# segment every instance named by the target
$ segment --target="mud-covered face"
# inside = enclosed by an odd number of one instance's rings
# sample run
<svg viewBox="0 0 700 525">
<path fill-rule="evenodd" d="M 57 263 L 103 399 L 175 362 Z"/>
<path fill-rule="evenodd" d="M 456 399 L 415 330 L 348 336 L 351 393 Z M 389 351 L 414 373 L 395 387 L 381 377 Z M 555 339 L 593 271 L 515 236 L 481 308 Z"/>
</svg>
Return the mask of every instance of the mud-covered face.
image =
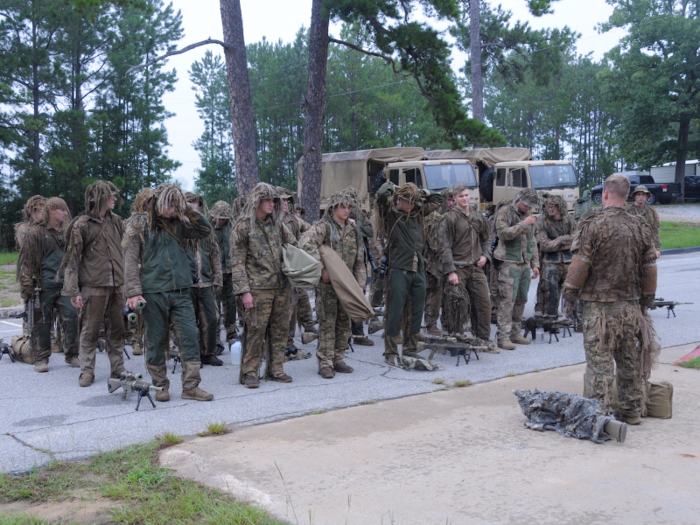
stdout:
<svg viewBox="0 0 700 525">
<path fill-rule="evenodd" d="M 281 199 L 281 203 L 282 209 L 284 212 L 288 212 L 289 210 L 289 200 L 287 199 Z"/>
<path fill-rule="evenodd" d="M 547 209 L 548 213 L 551 217 L 553 217 L 556 219 L 560 219 L 561 217 L 560 211 L 558 206 L 552 203 L 550 204 L 549 204 Z"/>
<path fill-rule="evenodd" d="M 451 197 L 448 197 L 446 203 L 448 212 L 450 210 L 451 210 L 454 205 L 455 201 L 455 197 L 453 196 L 449 196 Z"/>
<path fill-rule="evenodd" d="M 173 217 L 176 213 L 177 205 L 176 203 L 172 203 L 168 209 L 162 211 L 161 215 L 165 218 L 169 218 Z"/>
<path fill-rule="evenodd" d="M 199 211 L 199 202 L 197 201 L 192 201 L 194 202 L 189 202 L 188 204 L 190 208 L 191 209 L 195 211 Z"/>
</svg>

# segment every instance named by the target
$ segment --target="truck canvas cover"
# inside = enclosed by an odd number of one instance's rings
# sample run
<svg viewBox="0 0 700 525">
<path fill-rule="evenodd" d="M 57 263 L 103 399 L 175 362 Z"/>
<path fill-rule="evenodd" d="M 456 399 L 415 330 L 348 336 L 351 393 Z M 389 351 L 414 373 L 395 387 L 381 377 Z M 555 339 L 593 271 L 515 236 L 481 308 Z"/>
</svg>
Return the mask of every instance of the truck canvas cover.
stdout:
<svg viewBox="0 0 700 525">
<path fill-rule="evenodd" d="M 491 167 L 500 162 L 523 161 L 531 160 L 531 154 L 529 150 L 525 148 L 505 148 L 479 148 L 461 151 L 457 150 L 437 150 L 427 151 L 426 153 L 429 160 L 465 159 L 470 161 L 474 166 L 481 162 L 487 168 Z"/>
<path fill-rule="evenodd" d="M 356 187 L 363 199 L 369 194 L 368 176 L 373 177 L 388 163 L 405 161 L 426 160 L 426 151 L 420 147 L 406 148 L 396 147 L 333 153 L 323 153 L 322 161 L 321 206 L 325 207 L 328 198 L 334 193 L 350 186 Z M 303 172 L 303 156 L 297 163 L 298 190 L 301 195 Z"/>
</svg>

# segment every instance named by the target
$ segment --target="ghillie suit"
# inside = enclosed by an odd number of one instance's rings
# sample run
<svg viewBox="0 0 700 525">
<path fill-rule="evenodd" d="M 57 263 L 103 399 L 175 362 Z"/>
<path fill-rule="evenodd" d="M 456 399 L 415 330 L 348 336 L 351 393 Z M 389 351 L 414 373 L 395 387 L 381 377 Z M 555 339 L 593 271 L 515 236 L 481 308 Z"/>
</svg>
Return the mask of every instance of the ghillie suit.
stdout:
<svg viewBox="0 0 700 525">
<path fill-rule="evenodd" d="M 193 278 L 186 250 L 188 241 L 205 239 L 211 236 L 211 227 L 202 214 L 189 208 L 181 188 L 174 184 L 165 183 L 157 187 L 145 213 L 137 216 L 131 221 L 123 240 L 126 280 L 126 298 L 142 296 L 146 302 L 141 314 L 144 326 L 147 369 L 155 385 L 168 390 L 170 382 L 167 377 L 166 354 L 168 343 L 169 326 L 172 321 L 179 340 L 182 365 L 182 378 L 183 398 L 203 401 L 210 400 L 214 397 L 200 389 L 200 350 L 198 332 L 191 295 Z M 155 400 L 167 401 L 170 395 L 160 393 L 163 398 Z"/>
<path fill-rule="evenodd" d="M 496 319 L 499 301 L 498 300 L 498 277 L 499 261 L 493 259 L 493 254 L 499 241 L 496 232 L 496 223 L 495 218 L 499 211 L 502 207 L 511 203 L 512 199 L 505 198 L 498 202 L 493 214 L 489 218 L 489 238 L 490 254 L 488 266 L 486 270 L 489 286 L 491 305 L 491 324 L 498 324 Z"/>
<path fill-rule="evenodd" d="M 465 332 L 470 322 L 471 316 L 471 305 L 469 295 L 466 288 L 463 284 L 453 285 L 446 280 L 443 289 L 443 301 L 442 299 L 443 311 L 441 320 L 444 330 L 449 334 L 461 334 Z M 475 333 L 475 327 L 471 326 L 471 332 Z"/>
<path fill-rule="evenodd" d="M 72 220 L 67 231 L 67 246 L 58 275 L 65 270 L 63 295 L 73 298 L 80 297 L 83 303 L 80 315 L 80 350 L 81 372 L 79 384 L 86 387 L 91 385 L 94 380 L 95 364 L 95 354 L 103 322 L 105 327 L 105 342 L 111 369 L 111 377 L 118 378 L 124 369 L 123 363 L 124 343 L 124 265 L 121 244 L 123 233 L 123 223 L 121 218 L 109 209 L 109 199 L 116 198 L 115 205 L 122 204 L 118 188 L 111 182 L 99 180 L 87 186 L 85 193 L 85 211 Z"/>
<path fill-rule="evenodd" d="M 283 368 L 285 348 L 288 334 L 289 304 L 288 282 L 282 270 L 283 261 L 282 250 L 285 242 L 296 246 L 297 241 L 282 222 L 282 208 L 278 194 L 274 187 L 265 183 L 259 183 L 252 191 L 233 228 L 231 240 L 232 275 L 234 294 L 242 298 L 247 292 L 253 296 L 253 306 L 245 311 L 245 326 L 242 342 L 242 356 L 239 380 L 247 387 L 256 388 L 259 382 L 258 373 L 262 357 L 266 354 L 267 369 L 264 375 L 270 379 L 282 382 L 289 382 L 293 379 L 285 373 Z M 274 199 L 273 211 L 261 220 L 257 218 L 257 212 L 262 200 Z"/>
<path fill-rule="evenodd" d="M 563 436 L 581 439 L 587 439 L 599 444 L 614 438 L 604 430 L 607 424 L 616 419 L 595 399 L 589 399 L 577 395 L 558 392 L 545 392 L 537 390 L 513 390 L 523 413 L 528 419 L 523 424 L 528 428 L 539 431 L 552 430 Z"/>
<path fill-rule="evenodd" d="M 232 342 L 239 337 L 236 325 L 236 298 L 233 292 L 230 244 L 230 238 L 234 220 L 230 205 L 224 201 L 217 201 L 209 211 L 207 217 L 212 227 L 219 246 L 223 282 L 222 289 L 216 294 L 217 310 L 217 327 L 223 321 L 226 334 L 226 342 Z M 223 340 L 216 344 L 221 351 L 224 347 Z"/>
<path fill-rule="evenodd" d="M 32 218 L 35 211 L 43 208 L 46 203 L 47 199 L 40 195 L 36 195 L 28 199 L 23 208 L 22 215 L 23 221 L 14 225 L 16 248 L 19 252 L 23 244 L 25 238 L 34 222 Z"/>
<path fill-rule="evenodd" d="M 78 366 L 78 315 L 69 298 L 61 295 L 64 280 L 58 276 L 58 270 L 64 254 L 65 246 L 65 232 L 70 220 L 70 213 L 65 202 L 57 197 L 51 197 L 44 205 L 42 216 L 31 228 L 20 251 L 17 278 L 21 285 L 21 294 L 24 299 L 35 305 L 28 313 L 34 316 L 33 345 L 38 372 L 42 363 L 47 364 L 51 353 L 51 329 L 54 323 L 65 328 L 66 350 L 65 360 L 69 364 Z M 61 210 L 66 211 L 66 219 L 55 225 L 50 224 L 50 211 Z M 38 306 L 35 300 L 36 293 L 38 289 Z"/>
</svg>

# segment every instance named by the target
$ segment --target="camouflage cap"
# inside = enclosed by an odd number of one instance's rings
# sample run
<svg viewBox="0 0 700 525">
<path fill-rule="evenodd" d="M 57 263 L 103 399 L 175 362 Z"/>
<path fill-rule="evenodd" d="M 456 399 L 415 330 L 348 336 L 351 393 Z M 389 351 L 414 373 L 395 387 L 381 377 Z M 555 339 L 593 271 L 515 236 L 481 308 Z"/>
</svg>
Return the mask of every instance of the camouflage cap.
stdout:
<svg viewBox="0 0 700 525">
<path fill-rule="evenodd" d="M 637 193 L 641 193 L 640 192 L 644 193 L 648 195 L 651 195 L 651 193 L 645 185 L 638 185 L 635 189 L 632 194 L 633 196 Z"/>
<path fill-rule="evenodd" d="M 519 201 L 528 206 L 533 207 L 538 207 L 540 203 L 538 194 L 533 188 L 527 188 L 520 191 L 516 196 L 515 201 Z"/>
</svg>

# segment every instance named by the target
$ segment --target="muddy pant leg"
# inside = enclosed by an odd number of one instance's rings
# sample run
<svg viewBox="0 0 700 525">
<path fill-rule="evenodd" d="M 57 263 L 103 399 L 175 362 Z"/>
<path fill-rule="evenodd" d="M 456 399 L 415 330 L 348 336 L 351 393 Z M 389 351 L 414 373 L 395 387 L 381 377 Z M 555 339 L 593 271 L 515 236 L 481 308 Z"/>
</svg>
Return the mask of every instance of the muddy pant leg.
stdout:
<svg viewBox="0 0 700 525">
<path fill-rule="evenodd" d="M 472 329 L 473 334 L 478 338 L 486 340 L 490 339 L 491 326 L 490 324 L 491 310 L 490 295 L 487 282 L 486 277 L 482 269 L 477 267 L 472 267 L 469 276 L 466 280 L 466 288 L 470 298 Z"/>
<path fill-rule="evenodd" d="M 512 315 L 516 289 L 515 287 L 516 279 L 519 275 L 518 265 L 515 263 L 501 262 L 498 274 L 498 309 L 497 317 L 498 321 L 497 338 L 498 342 L 509 341 L 512 325 Z"/>
<path fill-rule="evenodd" d="M 612 410 L 613 404 L 613 381 L 615 366 L 613 354 L 614 350 L 609 341 L 611 335 L 606 331 L 598 329 L 605 323 L 600 323 L 607 315 L 611 308 L 612 303 L 600 303 L 586 302 L 584 305 L 583 324 L 584 348 L 586 357 L 587 367 L 585 375 L 587 397 L 597 399 L 607 410 Z"/>
<path fill-rule="evenodd" d="M 371 286 L 371 298 L 370 303 L 373 308 L 380 308 L 384 303 L 385 284 L 385 279 L 379 279 L 377 270 L 372 273 Z"/>
<path fill-rule="evenodd" d="M 81 369 L 81 374 L 86 373 L 95 375 L 95 354 L 101 327 L 103 323 L 108 297 L 105 295 L 83 295 L 83 305 L 80 316 L 80 332 L 79 349 Z"/>
<path fill-rule="evenodd" d="M 535 311 L 548 315 L 549 284 L 546 276 L 547 274 L 547 266 L 543 265 L 539 278 L 537 288 Z"/>
<path fill-rule="evenodd" d="M 414 273 L 410 288 L 411 314 L 411 334 L 416 334 L 420 333 L 424 310 L 426 293 L 426 275 L 424 271 L 419 271 Z"/>
<path fill-rule="evenodd" d="M 547 315 L 552 316 L 557 316 L 561 297 L 561 291 L 568 269 L 568 265 L 558 264 L 552 264 L 543 266 L 543 271 L 540 277 L 540 282 L 545 282 L 545 298 L 542 311 Z"/>
<path fill-rule="evenodd" d="M 34 310 L 34 316 L 33 343 L 35 351 L 35 357 L 37 362 L 44 361 L 48 361 L 51 354 L 51 334 L 53 305 L 55 300 L 60 296 L 61 289 L 50 289 L 48 290 L 42 290 L 39 295 L 40 308 Z"/>
<path fill-rule="evenodd" d="M 270 358 L 270 362 L 268 366 L 268 374 L 274 377 L 284 374 L 283 364 L 288 332 L 288 325 L 283 321 L 289 318 L 290 300 L 290 292 L 289 286 L 275 290 L 269 317 Z"/>
<path fill-rule="evenodd" d="M 214 293 L 212 287 L 206 287 L 202 288 L 194 288 L 196 291 L 198 313 L 197 318 L 199 330 L 200 346 L 200 354 L 210 356 L 216 355 L 217 350 L 216 345 L 218 337 L 218 326 L 216 320 L 216 306 Z"/>
<path fill-rule="evenodd" d="M 386 322 L 385 337 L 396 337 L 399 333 L 402 318 L 406 302 L 409 296 L 409 292 L 414 273 L 402 270 L 395 270 L 391 269 L 389 276 L 390 281 L 386 309 Z"/>
<path fill-rule="evenodd" d="M 236 324 L 236 298 L 233 292 L 232 273 L 224 273 L 223 278 L 222 301 L 225 301 L 225 323 L 224 321 L 227 337 L 227 341 L 231 341 L 236 338 L 237 333 Z"/>
<path fill-rule="evenodd" d="M 169 348 L 169 324 L 170 306 L 168 297 L 166 293 L 143 293 L 146 304 L 141 312 L 144 328 L 144 334 L 146 346 L 146 358 L 147 368 L 155 386 L 169 389 L 169 381 L 165 372 L 166 366 L 166 352 Z"/>
<path fill-rule="evenodd" d="M 425 323 L 427 329 L 437 329 L 437 323 L 442 302 L 442 280 L 430 273 L 426 273 L 426 290 L 425 313 Z"/>
<path fill-rule="evenodd" d="M 265 337 L 275 295 L 275 290 L 251 290 L 255 307 L 245 310 L 245 345 L 242 356 L 240 374 L 241 378 L 247 374 L 251 373 L 258 377 L 262 356 L 262 348 Z"/>
<path fill-rule="evenodd" d="M 519 274 L 516 278 L 517 289 L 514 292 L 514 302 L 512 314 L 511 327 L 510 335 L 519 335 L 521 329 L 522 319 L 527 301 L 529 288 L 531 280 L 531 271 L 529 265 L 525 264 L 518 265 Z"/>
<path fill-rule="evenodd" d="M 110 293 L 106 298 L 106 302 L 104 310 L 106 352 L 109 358 L 112 375 L 118 377 L 118 372 L 124 369 L 123 361 L 124 357 L 124 331 L 123 312 L 125 299 L 121 288 L 111 288 Z"/>
<path fill-rule="evenodd" d="M 500 262 L 495 260 L 493 264 L 490 265 L 489 278 L 489 291 L 492 314 L 497 316 L 499 305 L 499 284 Z"/>
<path fill-rule="evenodd" d="M 640 327 L 640 309 L 637 301 L 621 301 L 616 304 L 614 312 L 619 328 L 619 333 L 610 335 L 616 336 L 615 343 L 614 358 L 616 365 L 616 372 L 618 396 L 618 408 L 623 417 L 632 418 L 641 416 L 645 397 L 645 382 L 642 376 L 641 359 L 637 337 Z"/>
<path fill-rule="evenodd" d="M 182 390 L 190 390 L 198 386 L 200 382 L 200 354 L 199 333 L 197 328 L 191 296 L 188 289 L 176 292 L 170 292 L 170 315 L 179 335 L 180 343 L 180 353 L 182 361 Z M 187 366 L 191 364 L 197 366 Z"/>
<path fill-rule="evenodd" d="M 70 298 L 66 296 L 59 296 L 55 304 L 63 321 L 64 328 L 65 350 L 65 355 L 66 359 L 79 356 L 79 346 L 78 333 L 79 327 L 78 314 L 75 308 L 71 303 Z"/>
<path fill-rule="evenodd" d="M 294 346 L 294 337 L 296 332 L 296 328 L 298 315 L 299 291 L 295 288 L 292 288 L 290 296 L 290 309 L 289 324 L 287 341 L 286 345 L 288 348 Z"/>
<path fill-rule="evenodd" d="M 314 328 L 313 318 L 311 306 L 308 294 L 305 289 L 297 289 L 298 298 L 297 313 L 299 324 L 304 327 L 305 330 L 310 330 Z"/>
</svg>

